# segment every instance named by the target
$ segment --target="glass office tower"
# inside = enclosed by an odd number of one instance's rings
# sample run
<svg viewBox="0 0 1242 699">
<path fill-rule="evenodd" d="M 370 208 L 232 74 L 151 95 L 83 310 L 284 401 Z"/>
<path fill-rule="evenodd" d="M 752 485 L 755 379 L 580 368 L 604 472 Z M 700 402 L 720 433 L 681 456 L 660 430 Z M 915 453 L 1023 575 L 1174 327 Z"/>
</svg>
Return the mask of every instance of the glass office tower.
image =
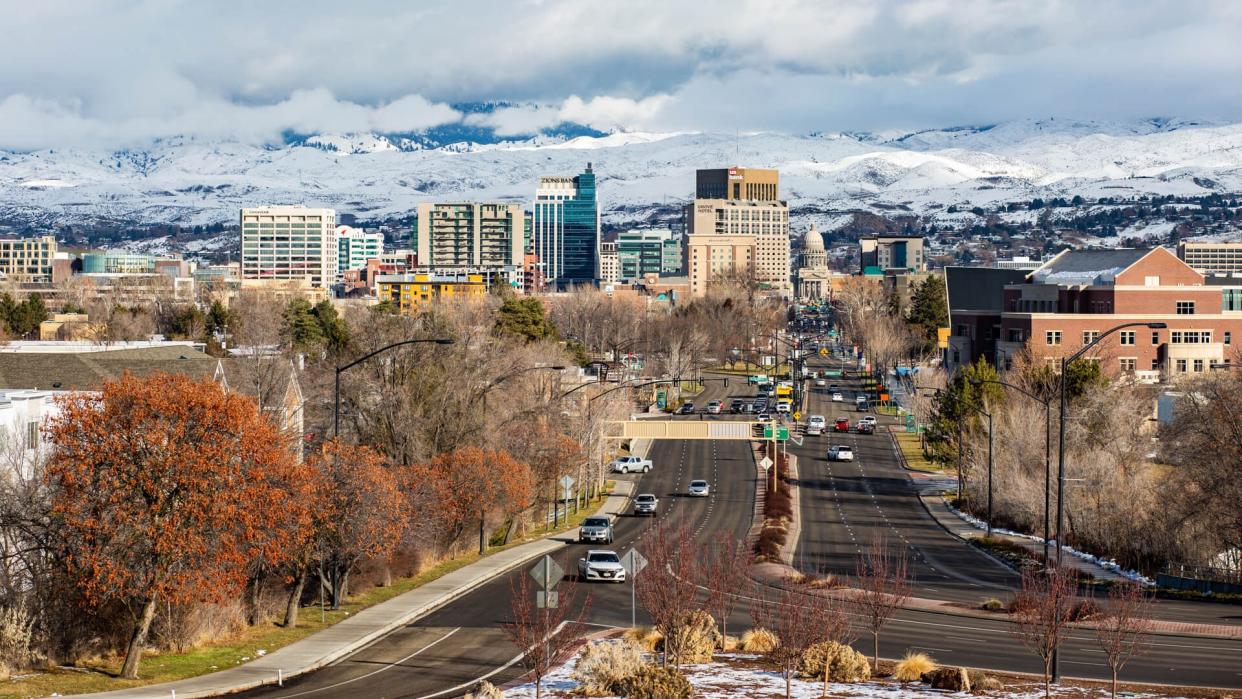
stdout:
<svg viewBox="0 0 1242 699">
<path fill-rule="evenodd" d="M 574 177 L 541 177 L 534 204 L 532 232 L 532 251 L 538 258 L 547 282 L 560 290 L 582 284 L 594 284 L 599 276 L 599 257 L 600 219 L 596 191 L 596 178 L 589 162 L 584 172 Z"/>
</svg>

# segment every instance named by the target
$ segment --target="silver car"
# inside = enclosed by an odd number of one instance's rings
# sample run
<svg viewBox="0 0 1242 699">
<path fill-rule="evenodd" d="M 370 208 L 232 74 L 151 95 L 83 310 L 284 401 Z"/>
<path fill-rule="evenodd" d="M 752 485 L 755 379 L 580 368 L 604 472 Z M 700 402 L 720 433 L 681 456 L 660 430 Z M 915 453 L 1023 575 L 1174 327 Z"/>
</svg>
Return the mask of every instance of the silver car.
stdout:
<svg viewBox="0 0 1242 699">
<path fill-rule="evenodd" d="M 689 484 L 687 493 L 689 496 L 700 497 L 706 497 L 710 495 L 710 486 L 706 480 L 692 480 Z"/>
</svg>

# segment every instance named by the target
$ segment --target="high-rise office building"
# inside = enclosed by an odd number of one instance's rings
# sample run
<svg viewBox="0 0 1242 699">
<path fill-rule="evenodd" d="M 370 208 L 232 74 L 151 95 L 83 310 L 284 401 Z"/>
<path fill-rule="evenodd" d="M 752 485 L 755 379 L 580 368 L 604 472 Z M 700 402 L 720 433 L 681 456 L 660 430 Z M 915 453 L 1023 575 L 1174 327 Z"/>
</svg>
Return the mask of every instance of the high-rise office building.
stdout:
<svg viewBox="0 0 1242 699">
<path fill-rule="evenodd" d="M 51 282 L 53 274 L 53 261 L 57 255 L 57 242 L 54 236 L 42 236 L 37 238 L 13 239 L 0 239 L 0 275 L 13 282 Z"/>
<path fill-rule="evenodd" d="M 779 175 L 778 170 L 738 167 L 702 170 L 696 171 L 696 199 L 748 200 L 753 201 L 777 201 L 779 194 Z"/>
<path fill-rule="evenodd" d="M 534 203 L 531 250 L 539 259 L 547 283 L 561 288 L 594 283 L 599 276 L 600 217 L 596 191 L 596 178 L 589 162 L 584 172 L 574 177 L 541 177 Z"/>
<path fill-rule="evenodd" d="M 415 231 L 414 249 L 417 266 L 421 269 L 449 271 L 455 269 L 519 269 L 523 261 L 523 237 L 525 213 L 520 205 L 497 203 L 424 203 L 417 206 L 418 215 Z"/>
<path fill-rule="evenodd" d="M 379 258 L 383 252 L 383 234 L 379 232 L 369 232 L 347 226 L 339 226 L 336 230 L 336 237 L 338 245 L 338 273 L 342 274 L 347 270 L 358 270 L 366 267 L 367 260 Z"/>
<path fill-rule="evenodd" d="M 297 206 L 271 206 L 242 209 L 240 213 L 241 233 L 241 279 L 306 280 L 312 287 L 327 288 L 335 281 L 337 274 L 336 212 L 332 209 Z"/>
<path fill-rule="evenodd" d="M 691 292 L 697 295 L 705 292 L 713 276 L 726 276 L 717 265 L 700 264 L 696 270 L 691 252 L 695 246 L 715 246 L 714 242 L 703 237 L 720 237 L 722 245 L 735 246 L 743 238 L 751 239 L 753 248 L 749 267 L 744 272 L 760 287 L 784 292 L 791 290 L 790 276 L 791 268 L 788 205 L 781 200 L 697 199 L 687 207 L 688 233 L 686 237 L 686 271 L 691 281 Z M 740 274 L 744 271 L 739 269 L 730 274 Z"/>
<path fill-rule="evenodd" d="M 680 238 L 668 229 L 635 230 L 619 233 L 616 243 L 620 279 L 640 279 L 652 274 L 663 276 L 677 276 L 682 273 L 683 255 Z"/>
</svg>

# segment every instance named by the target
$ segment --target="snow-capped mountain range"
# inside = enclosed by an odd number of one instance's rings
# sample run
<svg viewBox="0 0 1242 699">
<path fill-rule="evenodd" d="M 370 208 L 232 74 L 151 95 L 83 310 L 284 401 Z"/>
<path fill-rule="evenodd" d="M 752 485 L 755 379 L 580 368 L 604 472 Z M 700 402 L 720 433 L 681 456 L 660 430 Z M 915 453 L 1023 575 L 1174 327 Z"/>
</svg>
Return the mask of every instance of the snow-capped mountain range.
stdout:
<svg viewBox="0 0 1242 699">
<path fill-rule="evenodd" d="M 274 202 L 326 206 L 367 219 L 405 216 L 421 201 L 484 200 L 531 201 L 539 175 L 571 175 L 594 163 L 605 219 L 619 223 L 641 220 L 654 206 L 672 206 L 693 193 L 694 169 L 739 164 L 780 169 L 782 192 L 796 216 L 825 223 L 847 211 L 909 212 L 946 220 L 962 219 L 970 207 L 1061 196 L 1191 195 L 1242 191 L 1242 125 L 1159 119 L 1119 124 L 1049 119 L 903 133 L 731 134 L 626 132 L 572 136 L 572 129 L 515 140 L 438 142 L 415 134 L 313 134 L 287 138 L 275 146 L 184 139 L 164 139 L 145 148 L 119 151 L 53 150 L 21 153 L 0 151 L 0 224 L 50 226 L 67 223 L 200 224 L 235 221 L 240 207 Z"/>
</svg>

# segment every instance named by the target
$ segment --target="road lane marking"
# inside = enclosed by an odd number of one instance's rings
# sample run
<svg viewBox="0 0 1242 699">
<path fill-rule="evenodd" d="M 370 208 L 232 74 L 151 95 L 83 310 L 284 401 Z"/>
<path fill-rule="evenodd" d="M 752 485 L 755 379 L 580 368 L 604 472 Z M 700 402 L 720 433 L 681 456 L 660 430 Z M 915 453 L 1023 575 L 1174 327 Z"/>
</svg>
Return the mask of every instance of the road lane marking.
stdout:
<svg viewBox="0 0 1242 699">
<path fill-rule="evenodd" d="M 462 627 L 456 627 L 444 635 L 429 643 L 418 650 L 392 663 L 387 664 L 382 667 L 364 675 L 323 687 L 290 694 L 280 695 L 284 699 L 290 699 L 294 697 L 309 695 L 338 688 L 373 676 L 399 665 L 410 659 L 419 655 L 460 631 Z"/>
</svg>

